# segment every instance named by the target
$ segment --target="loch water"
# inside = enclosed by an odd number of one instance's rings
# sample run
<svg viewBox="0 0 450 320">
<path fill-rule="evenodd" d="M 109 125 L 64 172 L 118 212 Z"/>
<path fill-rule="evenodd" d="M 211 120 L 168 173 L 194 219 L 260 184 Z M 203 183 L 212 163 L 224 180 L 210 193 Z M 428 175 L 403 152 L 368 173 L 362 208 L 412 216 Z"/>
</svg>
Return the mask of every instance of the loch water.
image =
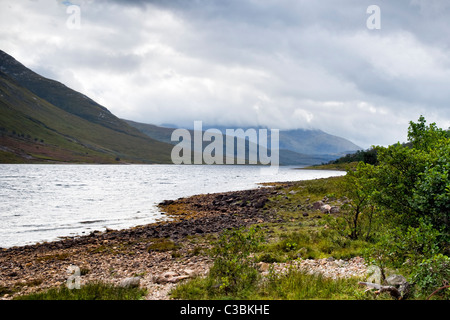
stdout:
<svg viewBox="0 0 450 320">
<path fill-rule="evenodd" d="M 0 164 L 0 247 L 4 248 L 57 240 L 61 237 L 88 234 L 94 230 L 121 229 L 150 223 L 168 218 L 157 209 L 157 204 L 163 201 L 199 194 L 242 190 L 256 188 L 263 182 L 273 182 L 307 180 L 342 175 L 346 172 L 319 170 L 295 170 L 299 167 L 281 166 L 276 173 L 265 173 L 260 166 L 234 165 L 109 165 L 67 164 Z"/>
</svg>

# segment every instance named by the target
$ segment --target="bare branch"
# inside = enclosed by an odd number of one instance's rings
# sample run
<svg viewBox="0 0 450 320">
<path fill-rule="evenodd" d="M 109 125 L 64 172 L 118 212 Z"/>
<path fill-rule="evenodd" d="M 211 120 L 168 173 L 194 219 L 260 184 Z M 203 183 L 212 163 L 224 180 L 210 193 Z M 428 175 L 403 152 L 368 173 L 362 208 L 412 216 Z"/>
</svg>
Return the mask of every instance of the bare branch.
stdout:
<svg viewBox="0 0 450 320">
<path fill-rule="evenodd" d="M 397 300 L 401 300 L 402 299 L 402 295 L 400 291 L 396 288 L 392 286 L 383 286 L 378 284 L 366 282 L 359 282 L 359 285 L 364 285 L 368 287 L 366 291 L 373 289 L 377 289 L 376 294 L 379 294 L 384 292 L 388 292 L 391 296 Z"/>
</svg>

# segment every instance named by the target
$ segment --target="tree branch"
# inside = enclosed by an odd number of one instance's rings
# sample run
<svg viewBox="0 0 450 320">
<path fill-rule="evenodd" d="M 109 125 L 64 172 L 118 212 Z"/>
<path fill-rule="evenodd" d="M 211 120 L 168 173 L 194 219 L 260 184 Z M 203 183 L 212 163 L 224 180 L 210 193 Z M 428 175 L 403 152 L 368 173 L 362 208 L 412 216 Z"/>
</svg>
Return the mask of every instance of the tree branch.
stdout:
<svg viewBox="0 0 450 320">
<path fill-rule="evenodd" d="M 450 288 L 450 285 L 446 285 L 444 286 L 443 286 L 437 289 L 431 294 L 427 297 L 427 301 L 428 300 L 435 294 L 441 290 L 445 289 L 446 288 Z"/>
<path fill-rule="evenodd" d="M 359 285 L 364 285 L 369 288 L 367 290 L 377 289 L 376 294 L 379 294 L 383 292 L 388 292 L 391 296 L 397 300 L 401 300 L 402 299 L 402 295 L 400 291 L 396 288 L 392 286 L 383 286 L 378 284 L 366 282 L 359 282 Z"/>
</svg>

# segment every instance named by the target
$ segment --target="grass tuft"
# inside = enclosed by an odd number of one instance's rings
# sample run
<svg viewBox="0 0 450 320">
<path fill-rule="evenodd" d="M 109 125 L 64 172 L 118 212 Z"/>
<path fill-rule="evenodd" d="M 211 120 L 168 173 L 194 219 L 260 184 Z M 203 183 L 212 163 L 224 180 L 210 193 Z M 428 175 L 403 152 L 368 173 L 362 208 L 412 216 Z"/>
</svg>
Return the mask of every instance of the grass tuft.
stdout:
<svg viewBox="0 0 450 320">
<path fill-rule="evenodd" d="M 146 290 L 141 288 L 124 288 L 101 282 L 93 282 L 82 286 L 78 289 L 69 289 L 65 286 L 58 288 L 53 288 L 43 292 L 21 296 L 16 297 L 15 300 L 138 300 L 144 298 L 146 294 Z"/>
</svg>

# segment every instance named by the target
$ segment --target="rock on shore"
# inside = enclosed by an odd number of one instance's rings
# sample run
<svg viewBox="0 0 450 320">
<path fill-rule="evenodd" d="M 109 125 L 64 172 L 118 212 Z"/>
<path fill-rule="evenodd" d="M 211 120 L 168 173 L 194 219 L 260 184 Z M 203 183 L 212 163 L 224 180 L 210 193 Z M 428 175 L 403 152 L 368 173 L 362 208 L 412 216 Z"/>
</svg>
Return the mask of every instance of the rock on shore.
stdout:
<svg viewBox="0 0 450 320">
<path fill-rule="evenodd" d="M 203 244 L 196 244 L 188 240 L 188 236 L 220 232 L 224 230 L 266 221 L 274 218 L 264 213 L 262 209 L 269 195 L 273 192 L 273 188 L 259 188 L 252 190 L 203 195 L 163 202 L 160 207 L 173 220 L 122 230 L 107 230 L 107 232 L 94 232 L 89 235 L 65 239 L 58 241 L 5 249 L 0 249 L 0 298 L 10 299 L 17 295 L 30 293 L 52 287 L 64 285 L 69 276 L 68 270 L 69 266 L 78 266 L 81 271 L 80 279 L 82 284 L 89 281 L 98 280 L 124 285 L 135 285 L 137 279 L 124 281 L 127 278 L 134 278 L 139 275 L 139 285 L 147 287 L 150 292 L 148 299 L 168 297 L 157 292 L 166 292 L 167 287 L 192 276 L 206 274 L 211 264 L 210 258 L 197 253 Z M 149 245 L 159 239 L 168 239 L 174 243 L 177 250 L 149 250 Z"/>
<path fill-rule="evenodd" d="M 78 266 L 81 285 L 91 281 L 101 281 L 113 283 L 125 287 L 140 286 L 148 289 L 147 299 L 169 299 L 168 293 L 177 283 L 196 276 L 206 275 L 213 261 L 205 253 L 211 243 L 199 236 L 218 233 L 228 229 L 264 222 L 280 222 L 271 210 L 264 210 L 268 198 L 278 194 L 277 188 L 263 187 L 257 189 L 233 192 L 200 195 L 162 202 L 159 209 L 172 220 L 121 230 L 108 230 L 104 232 L 97 231 L 85 236 L 64 239 L 59 241 L 0 250 L 0 299 L 10 299 L 17 295 L 26 294 L 53 287 L 65 285 L 69 275 L 68 271 L 70 266 Z M 363 261 L 356 259 L 348 261 L 324 259 L 295 262 L 300 267 L 315 272 L 320 272 L 333 277 L 363 275 L 366 269 Z M 280 273 L 287 269 L 288 265 L 274 264 L 274 269 Z"/>
</svg>

